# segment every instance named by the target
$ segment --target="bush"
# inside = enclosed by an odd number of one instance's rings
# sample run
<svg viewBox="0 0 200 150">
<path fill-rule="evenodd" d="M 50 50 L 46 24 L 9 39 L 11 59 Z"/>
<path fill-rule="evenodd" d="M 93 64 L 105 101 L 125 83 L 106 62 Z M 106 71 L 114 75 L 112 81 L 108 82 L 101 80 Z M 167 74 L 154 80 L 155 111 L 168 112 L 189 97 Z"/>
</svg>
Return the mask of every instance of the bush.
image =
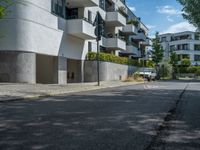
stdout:
<svg viewBox="0 0 200 150">
<path fill-rule="evenodd" d="M 189 73 L 187 71 L 187 67 L 179 66 L 178 69 L 179 73 Z"/>
<path fill-rule="evenodd" d="M 162 78 L 171 78 L 172 76 L 172 65 L 171 65 L 167 62 L 162 62 L 161 64 L 160 62 L 159 73 Z"/>
<path fill-rule="evenodd" d="M 186 58 L 181 60 L 181 65 L 185 67 L 189 67 L 191 64 L 190 60 Z"/>
<path fill-rule="evenodd" d="M 154 68 L 155 67 L 155 63 L 151 60 L 148 60 L 146 64 L 146 67 Z"/>
<path fill-rule="evenodd" d="M 110 54 L 104 53 L 99 53 L 99 59 L 100 61 L 104 61 L 116 63 L 121 64 L 134 66 L 138 66 L 139 64 L 140 63 L 136 60 L 133 60 L 125 57 L 121 57 Z M 92 61 L 97 60 L 97 53 L 93 52 L 89 52 L 87 55 L 87 59 Z"/>
<path fill-rule="evenodd" d="M 195 73 L 196 76 L 200 76 L 200 68 L 198 68 Z"/>
</svg>

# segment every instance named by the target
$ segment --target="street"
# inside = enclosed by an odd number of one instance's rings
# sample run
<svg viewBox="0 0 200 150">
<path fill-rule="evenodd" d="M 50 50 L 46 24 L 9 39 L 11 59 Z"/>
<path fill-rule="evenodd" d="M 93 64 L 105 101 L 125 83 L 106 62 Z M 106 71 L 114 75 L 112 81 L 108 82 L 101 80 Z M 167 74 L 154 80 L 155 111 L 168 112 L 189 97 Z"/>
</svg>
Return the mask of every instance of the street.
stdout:
<svg viewBox="0 0 200 150">
<path fill-rule="evenodd" d="M 200 82 L 190 81 L 179 81 L 167 82 L 156 82 L 113 88 L 104 89 L 93 91 L 83 92 L 59 96 L 42 98 L 38 100 L 28 100 L 4 103 L 0 103 L 0 150 L 155 150 L 200 150 Z"/>
</svg>

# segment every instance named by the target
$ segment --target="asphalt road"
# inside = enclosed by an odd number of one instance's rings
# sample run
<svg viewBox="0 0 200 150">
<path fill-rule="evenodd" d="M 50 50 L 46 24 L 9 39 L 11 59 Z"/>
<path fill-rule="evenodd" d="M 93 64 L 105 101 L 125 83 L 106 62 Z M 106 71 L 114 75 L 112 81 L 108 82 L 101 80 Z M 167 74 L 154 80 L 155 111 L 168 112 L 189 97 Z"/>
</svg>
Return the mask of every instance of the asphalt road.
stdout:
<svg viewBox="0 0 200 150">
<path fill-rule="evenodd" d="M 72 95 L 66 95 L 55 97 L 44 98 L 39 100 L 4 103 L 0 104 L 0 150 L 149 150 L 153 149 L 164 150 L 200 150 L 200 82 L 155 82 L 145 84 L 123 87 L 86 92 L 77 93 Z"/>
</svg>

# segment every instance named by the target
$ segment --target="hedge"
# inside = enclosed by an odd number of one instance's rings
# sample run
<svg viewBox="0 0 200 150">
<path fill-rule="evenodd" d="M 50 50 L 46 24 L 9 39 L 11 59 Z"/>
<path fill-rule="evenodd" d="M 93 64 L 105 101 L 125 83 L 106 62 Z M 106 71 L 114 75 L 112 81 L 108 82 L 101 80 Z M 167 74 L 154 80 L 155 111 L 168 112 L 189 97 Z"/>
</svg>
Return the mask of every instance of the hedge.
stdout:
<svg viewBox="0 0 200 150">
<path fill-rule="evenodd" d="M 178 67 L 179 73 L 193 73 L 197 75 L 199 75 L 200 71 L 200 66 L 194 66 L 186 67 L 180 66 Z"/>
<path fill-rule="evenodd" d="M 133 60 L 126 57 L 121 57 L 110 54 L 104 53 L 99 53 L 99 60 L 102 61 L 111 62 L 121 64 L 135 66 L 140 66 L 140 62 L 139 64 L 138 60 Z M 89 52 L 87 55 L 87 59 L 92 61 L 96 60 L 97 56 L 97 53 L 93 52 Z"/>
</svg>

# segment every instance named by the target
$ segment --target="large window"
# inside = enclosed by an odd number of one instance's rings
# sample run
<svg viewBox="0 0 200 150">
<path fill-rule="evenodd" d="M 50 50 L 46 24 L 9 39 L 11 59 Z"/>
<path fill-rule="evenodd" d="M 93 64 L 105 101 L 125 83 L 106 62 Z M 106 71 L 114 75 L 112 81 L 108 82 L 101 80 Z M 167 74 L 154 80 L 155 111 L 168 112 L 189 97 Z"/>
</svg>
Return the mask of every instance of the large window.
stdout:
<svg viewBox="0 0 200 150">
<path fill-rule="evenodd" d="M 200 61 L 200 55 L 194 55 L 194 61 Z"/>
<path fill-rule="evenodd" d="M 200 45 L 194 45 L 194 48 L 196 51 L 200 51 Z"/>
<path fill-rule="evenodd" d="M 64 9 L 65 11 L 65 2 L 64 4 L 65 0 L 52 0 L 51 3 L 52 1 L 51 6 L 52 13 L 53 13 L 61 17 L 65 17 L 64 14 L 65 14 Z"/>
</svg>

